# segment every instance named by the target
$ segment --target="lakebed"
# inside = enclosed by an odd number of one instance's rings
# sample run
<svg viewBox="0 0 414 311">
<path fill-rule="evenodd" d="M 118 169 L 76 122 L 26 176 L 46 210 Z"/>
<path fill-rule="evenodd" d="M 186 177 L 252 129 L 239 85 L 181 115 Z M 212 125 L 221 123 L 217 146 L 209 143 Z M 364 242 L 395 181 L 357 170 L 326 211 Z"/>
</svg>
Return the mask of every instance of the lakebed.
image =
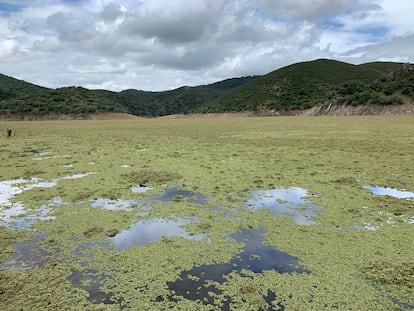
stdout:
<svg viewBox="0 0 414 311">
<path fill-rule="evenodd" d="M 15 130 L 15 136 L 0 138 L 0 230 L 2 249 L 0 260 L 0 291 L 2 306 L 7 310 L 23 309 L 154 310 L 172 309 L 183 310 L 411 310 L 414 304 L 414 152 L 414 116 L 354 116 L 350 117 L 259 117 L 66 121 L 4 122 L 0 126 Z"/>
</svg>

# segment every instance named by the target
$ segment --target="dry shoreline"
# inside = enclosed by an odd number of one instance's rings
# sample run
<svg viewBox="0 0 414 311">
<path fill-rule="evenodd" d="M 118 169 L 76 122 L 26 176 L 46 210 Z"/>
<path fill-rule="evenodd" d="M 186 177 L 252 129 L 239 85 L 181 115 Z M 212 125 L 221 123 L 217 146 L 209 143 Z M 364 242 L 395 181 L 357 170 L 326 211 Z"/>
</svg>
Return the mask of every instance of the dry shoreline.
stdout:
<svg viewBox="0 0 414 311">
<path fill-rule="evenodd" d="M 380 115 L 414 115 L 414 104 L 390 105 L 386 106 L 370 105 L 351 106 L 342 104 L 323 104 L 304 110 L 280 111 L 282 112 L 265 110 L 266 111 L 258 111 L 211 113 L 201 113 L 179 114 L 175 114 L 157 117 L 155 118 L 164 119 L 193 118 L 225 118 L 252 117 L 289 116 L 321 116 L 325 115 L 334 116 Z M 0 121 L 36 121 L 59 120 L 136 120 L 149 118 L 125 113 L 96 113 L 94 114 L 72 114 L 68 115 L 62 114 L 54 114 L 42 116 L 27 115 L 5 116 L 0 116 Z"/>
</svg>

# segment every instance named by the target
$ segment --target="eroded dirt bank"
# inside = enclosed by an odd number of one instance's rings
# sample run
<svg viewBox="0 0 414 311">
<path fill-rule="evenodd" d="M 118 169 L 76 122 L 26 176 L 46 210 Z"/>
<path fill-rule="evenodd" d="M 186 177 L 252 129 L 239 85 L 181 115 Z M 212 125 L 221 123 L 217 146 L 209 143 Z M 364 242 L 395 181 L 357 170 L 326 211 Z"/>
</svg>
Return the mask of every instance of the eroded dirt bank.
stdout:
<svg viewBox="0 0 414 311">
<path fill-rule="evenodd" d="M 223 118 L 246 117 L 269 116 L 319 116 L 324 115 L 341 116 L 364 115 L 414 115 L 414 104 L 390 105 L 383 106 L 375 105 L 368 105 L 352 106 L 344 104 L 337 104 L 329 103 L 320 105 L 304 110 L 280 111 L 267 110 L 265 111 L 257 111 L 213 113 L 174 114 L 158 117 L 164 119 L 193 118 Z M 59 120 L 127 120 L 142 119 L 143 117 L 125 113 L 95 113 L 97 114 L 55 115 L 57 114 L 41 116 L 26 115 L 4 116 L 0 116 L 0 121 L 36 121 Z"/>
</svg>

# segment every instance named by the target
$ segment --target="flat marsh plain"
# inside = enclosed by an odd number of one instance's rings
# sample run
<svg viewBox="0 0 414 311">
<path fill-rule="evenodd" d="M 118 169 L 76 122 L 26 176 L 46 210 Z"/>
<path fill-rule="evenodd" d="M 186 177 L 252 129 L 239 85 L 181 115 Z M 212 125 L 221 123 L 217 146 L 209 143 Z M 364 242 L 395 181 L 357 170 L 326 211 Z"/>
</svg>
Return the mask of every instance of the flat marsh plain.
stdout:
<svg viewBox="0 0 414 311">
<path fill-rule="evenodd" d="M 411 310 L 414 305 L 414 198 L 410 195 L 414 190 L 414 116 L 355 116 L 351 117 L 314 117 L 206 118 L 24 122 L 2 122 L 0 126 L 4 134 L 0 139 L 0 244 L 0 297 L 2 310 L 278 310 Z M 379 186 L 409 192 L 405 198 L 374 194 L 369 187 Z M 6 128 L 12 128 L 16 135 L 6 138 Z M 319 207 L 307 214 L 308 205 Z M 244 233 L 249 240 L 236 238 Z"/>
</svg>

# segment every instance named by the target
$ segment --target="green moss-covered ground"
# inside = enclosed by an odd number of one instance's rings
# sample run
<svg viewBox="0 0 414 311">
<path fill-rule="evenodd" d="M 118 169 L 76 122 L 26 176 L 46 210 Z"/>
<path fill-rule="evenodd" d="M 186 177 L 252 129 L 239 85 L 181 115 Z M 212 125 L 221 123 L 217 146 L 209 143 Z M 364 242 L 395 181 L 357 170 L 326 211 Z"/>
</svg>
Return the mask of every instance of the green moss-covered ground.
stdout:
<svg viewBox="0 0 414 311">
<path fill-rule="evenodd" d="M 37 232 L 47 232 L 46 238 L 35 246 L 49 255 L 49 260 L 39 268 L 5 268 L 0 273 L 0 290 L 1 310 L 80 310 L 160 310 L 167 309 L 188 310 L 219 310 L 231 296 L 230 310 L 256 310 L 267 305 L 263 298 L 269 290 L 275 293 L 274 310 L 283 305 L 286 310 L 403 310 L 404 305 L 414 305 L 414 224 L 407 221 L 414 218 L 414 199 L 399 199 L 387 196 L 376 196 L 362 187 L 367 185 L 389 187 L 414 192 L 414 118 L 410 116 L 382 116 L 378 117 L 313 117 L 166 119 L 152 119 L 128 121 L 65 121 L 0 123 L 5 135 L 0 138 L 0 181 L 39 178 L 44 182 L 56 181 L 56 186 L 47 188 L 34 187 L 16 195 L 11 199 L 24 205 L 28 215 L 38 215 L 41 205 L 49 205 L 54 219 L 40 220 L 25 228 L 0 226 L 1 262 L 12 259 L 13 246 L 20 241 L 28 240 Z M 216 305 L 206 305 L 201 302 L 173 296 L 168 289 L 168 283 L 178 279 L 181 272 L 203 264 L 227 263 L 242 250 L 243 245 L 227 238 L 242 228 L 264 228 L 268 244 L 297 258 L 312 273 L 306 274 L 281 274 L 273 270 L 258 274 L 247 271 L 229 274 L 223 284 L 216 284 L 221 291 L 220 295 L 212 293 Z M 325 208 L 312 218 L 316 224 L 308 226 L 295 224 L 289 216 L 274 215 L 265 210 L 256 212 L 246 209 L 249 191 L 274 189 L 278 187 L 301 187 L 316 195 L 306 198 Z M 157 242 L 120 251 L 108 239 L 139 221 L 162 218 L 173 219 L 196 217 L 198 221 L 184 226 L 190 234 L 208 234 L 201 241 L 175 237 L 166 237 Z M 100 198 L 138 200 L 164 192 L 170 185 L 207 196 L 208 205 L 196 204 L 178 196 L 171 202 L 152 201 L 150 210 L 145 213 L 142 203 L 133 204 L 124 210 L 108 210 L 92 206 L 91 201 Z M 151 188 L 147 193 L 133 193 L 130 188 L 141 184 Z M 94 173 L 77 179 L 64 178 L 78 173 Z M 17 135 L 6 139 L 6 128 L 12 128 Z M 363 225 L 377 227 L 375 231 L 355 228 Z M 78 284 L 70 281 L 80 275 Z M 62 204 L 51 204 L 57 197 Z M 224 217 L 226 213 L 238 217 Z"/>
</svg>

